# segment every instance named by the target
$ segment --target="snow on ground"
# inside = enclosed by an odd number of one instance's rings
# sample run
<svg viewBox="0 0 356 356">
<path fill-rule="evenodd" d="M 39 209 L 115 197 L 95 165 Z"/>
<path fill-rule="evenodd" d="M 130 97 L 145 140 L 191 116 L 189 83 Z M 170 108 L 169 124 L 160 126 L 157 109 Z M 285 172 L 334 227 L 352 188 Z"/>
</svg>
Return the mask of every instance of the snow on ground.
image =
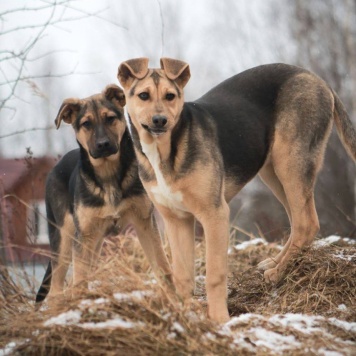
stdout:
<svg viewBox="0 0 356 356">
<path fill-rule="evenodd" d="M 299 351 L 303 348 L 308 352 L 318 355 L 335 356 L 349 354 L 340 351 L 348 349 L 354 345 L 351 341 L 343 340 L 332 333 L 333 327 L 339 329 L 356 336 L 356 322 L 348 322 L 334 318 L 328 318 L 321 316 L 288 313 L 283 315 L 279 314 L 268 316 L 258 314 L 248 313 L 233 318 L 221 327 L 207 332 L 201 336 L 201 342 L 213 342 L 218 336 L 230 340 L 230 349 L 235 350 L 241 350 L 241 348 L 253 353 L 270 352 L 277 355 Z M 130 329 L 138 327 L 144 328 L 145 324 L 124 319 L 118 313 L 106 321 L 96 322 L 81 322 L 83 310 L 91 310 L 92 306 L 105 308 L 105 304 L 110 303 L 110 298 L 99 298 L 94 300 L 84 300 L 80 302 L 77 309 L 68 311 L 51 318 L 44 322 L 44 326 L 49 327 L 58 325 L 64 327 L 73 325 L 87 329 L 96 329 L 115 328 Z M 151 295 L 150 291 L 134 291 L 130 293 L 115 293 L 113 297 L 117 300 L 127 302 L 140 300 Z M 326 345 L 334 345 L 332 350 L 325 346 L 310 350 L 310 346 L 306 346 L 303 342 L 303 338 L 317 335 L 322 335 Z M 167 330 L 167 339 L 171 340 L 177 338 L 179 334 L 190 332 L 178 322 L 172 319 L 171 325 Z M 0 356 L 9 354 L 14 345 L 9 344 L 0 352 Z M 96 314 L 101 309 L 95 309 Z"/>
<path fill-rule="evenodd" d="M 219 333 L 224 336 L 229 336 L 233 338 L 233 344 L 242 346 L 251 352 L 259 353 L 266 349 L 275 354 L 283 354 L 286 352 L 300 351 L 303 346 L 303 342 L 298 340 L 298 335 L 309 337 L 316 334 L 322 335 L 326 342 L 330 341 L 338 344 L 340 349 L 341 347 L 349 348 L 355 344 L 350 341 L 343 340 L 330 333 L 325 327 L 325 325 L 333 325 L 355 335 L 356 338 L 356 323 L 339 320 L 335 318 L 327 318 L 320 316 L 313 316 L 301 314 L 293 314 L 289 313 L 284 315 L 274 315 L 269 317 L 257 314 L 243 314 L 238 317 L 233 318 L 220 329 Z M 318 355 L 343 355 L 343 353 L 325 349 L 312 350 L 312 352 Z M 205 334 L 206 338 L 211 338 L 211 335 Z"/>
<path fill-rule="evenodd" d="M 331 236 L 324 238 L 315 240 L 313 244 L 313 246 L 317 248 L 327 246 L 341 242 L 345 244 L 356 245 L 356 240 L 354 239 L 349 238 L 345 237 L 343 238 L 339 236 L 335 235 L 331 235 Z M 256 237 L 256 238 L 239 243 L 233 246 L 233 250 L 234 249 L 239 251 L 244 250 L 252 246 L 263 245 L 268 245 L 268 243 L 264 238 Z M 279 245 L 275 247 L 283 247 Z M 231 248 L 229 252 L 232 252 Z"/>
<path fill-rule="evenodd" d="M 237 250 L 243 250 L 251 246 L 258 245 L 267 245 L 267 241 L 265 239 L 261 238 L 255 238 L 247 241 L 245 241 L 234 246 L 234 249 Z"/>
<path fill-rule="evenodd" d="M 322 247 L 342 242 L 346 244 L 350 244 L 351 245 L 356 244 L 356 240 L 349 238 L 345 237 L 343 238 L 339 236 L 335 235 L 331 235 L 331 236 L 321 239 L 314 241 L 313 246 L 316 247 Z"/>
</svg>

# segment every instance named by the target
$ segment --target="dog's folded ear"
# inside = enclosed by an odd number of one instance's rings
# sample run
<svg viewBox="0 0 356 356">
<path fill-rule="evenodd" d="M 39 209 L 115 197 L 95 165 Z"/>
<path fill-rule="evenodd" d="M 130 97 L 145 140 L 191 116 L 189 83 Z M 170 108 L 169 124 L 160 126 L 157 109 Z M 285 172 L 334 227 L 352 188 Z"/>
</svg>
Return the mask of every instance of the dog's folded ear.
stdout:
<svg viewBox="0 0 356 356">
<path fill-rule="evenodd" d="M 104 97 L 110 101 L 114 101 L 119 103 L 119 106 L 124 107 L 126 103 L 125 98 L 125 96 L 123 91 L 121 88 L 114 84 L 109 84 L 111 85 L 107 85 L 103 92 Z"/>
<path fill-rule="evenodd" d="M 182 61 L 174 59 L 168 58 L 161 58 L 160 61 L 161 68 L 163 69 L 168 78 L 175 81 L 182 88 L 186 85 L 190 78 L 190 69 L 188 64 Z"/>
<path fill-rule="evenodd" d="M 56 118 L 55 120 L 55 124 L 57 129 L 59 128 L 62 120 L 67 123 L 69 124 L 73 123 L 81 107 L 81 100 L 76 98 L 69 98 L 64 100 L 60 108 Z"/>
<path fill-rule="evenodd" d="M 125 89 L 129 88 L 131 84 L 134 79 L 143 79 L 147 75 L 148 71 L 148 65 L 149 59 L 144 57 L 138 58 L 128 60 L 120 64 L 118 71 L 118 79 L 120 83 Z"/>
</svg>

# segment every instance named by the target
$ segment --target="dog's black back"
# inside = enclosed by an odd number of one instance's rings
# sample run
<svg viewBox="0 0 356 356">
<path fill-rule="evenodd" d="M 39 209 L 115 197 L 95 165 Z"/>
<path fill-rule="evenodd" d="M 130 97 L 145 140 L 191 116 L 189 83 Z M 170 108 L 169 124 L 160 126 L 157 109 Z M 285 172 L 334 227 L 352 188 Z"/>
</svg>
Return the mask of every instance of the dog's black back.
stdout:
<svg viewBox="0 0 356 356">
<path fill-rule="evenodd" d="M 203 122 L 208 116 L 214 121 L 214 125 L 217 129 L 217 135 L 224 163 L 226 175 L 238 179 L 237 183 L 242 184 L 254 177 L 265 161 L 273 136 L 276 114 L 276 103 L 278 95 L 286 81 L 297 73 L 308 72 L 302 68 L 281 64 L 262 65 L 245 71 L 226 80 L 212 89 L 194 103 L 187 103 L 185 106 L 192 110 L 201 110 L 205 111 L 204 115 L 194 115 L 194 120 L 199 119 Z"/>
</svg>

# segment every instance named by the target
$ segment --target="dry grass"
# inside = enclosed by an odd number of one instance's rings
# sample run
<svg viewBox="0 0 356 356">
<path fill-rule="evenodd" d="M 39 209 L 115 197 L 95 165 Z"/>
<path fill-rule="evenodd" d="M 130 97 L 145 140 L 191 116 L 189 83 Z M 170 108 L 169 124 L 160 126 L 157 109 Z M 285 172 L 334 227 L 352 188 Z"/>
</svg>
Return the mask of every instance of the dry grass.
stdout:
<svg viewBox="0 0 356 356">
<path fill-rule="evenodd" d="M 217 326 L 205 318 L 204 286 L 203 277 L 198 278 L 198 294 L 190 304 L 184 306 L 179 298 L 154 281 L 148 264 L 135 237 L 130 233 L 114 242 L 107 243 L 104 255 L 97 271 L 91 277 L 90 288 L 86 291 L 77 291 L 77 297 L 70 298 L 71 291 L 69 287 L 65 298 L 58 302 L 58 308 L 34 310 L 32 293 L 26 293 L 11 277 L 4 267 L 0 274 L 0 348 L 4 354 L 37 355 L 220 355 L 252 354 L 265 355 L 284 353 L 300 355 L 311 354 L 325 354 L 328 350 L 350 355 L 356 351 L 356 245 L 330 246 L 309 249 L 299 254 L 288 267 L 285 278 L 275 286 L 266 285 L 262 279 L 262 274 L 255 269 L 256 264 L 266 256 L 275 254 L 278 249 L 275 245 L 255 245 L 240 251 L 233 249 L 229 257 L 231 275 L 229 279 L 229 311 L 234 318 L 225 326 Z M 201 276 L 205 272 L 204 257 L 204 243 L 197 243 L 197 274 Z M 349 321 L 343 324 L 337 320 Z"/>
</svg>

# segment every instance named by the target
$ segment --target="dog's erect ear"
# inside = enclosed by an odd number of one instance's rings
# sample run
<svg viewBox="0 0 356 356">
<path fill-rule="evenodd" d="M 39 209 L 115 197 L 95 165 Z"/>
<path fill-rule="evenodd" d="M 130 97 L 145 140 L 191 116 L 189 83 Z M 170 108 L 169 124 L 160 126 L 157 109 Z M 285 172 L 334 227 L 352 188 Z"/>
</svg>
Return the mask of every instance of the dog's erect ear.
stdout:
<svg viewBox="0 0 356 356">
<path fill-rule="evenodd" d="M 116 102 L 118 103 L 120 107 L 124 107 L 126 103 L 125 98 L 125 96 L 123 91 L 121 88 L 114 84 L 109 84 L 111 85 L 107 85 L 103 92 L 105 98 L 111 101 Z"/>
<path fill-rule="evenodd" d="M 70 98 L 64 100 L 60 108 L 56 118 L 55 120 L 55 124 L 57 129 L 59 128 L 62 120 L 67 123 L 71 124 L 74 122 L 75 118 L 81 107 L 81 100 L 76 98 Z"/>
<path fill-rule="evenodd" d="M 183 88 L 186 85 L 190 78 L 190 72 L 189 65 L 186 63 L 182 61 L 174 59 L 168 58 L 161 58 L 160 61 L 161 68 L 163 69 L 168 78 L 175 81 L 179 85 Z"/>
<path fill-rule="evenodd" d="M 129 88 L 131 84 L 134 79 L 143 79 L 147 75 L 148 71 L 148 66 L 149 58 L 139 58 L 131 59 L 120 64 L 118 71 L 118 79 L 120 83 L 125 89 Z"/>
</svg>

